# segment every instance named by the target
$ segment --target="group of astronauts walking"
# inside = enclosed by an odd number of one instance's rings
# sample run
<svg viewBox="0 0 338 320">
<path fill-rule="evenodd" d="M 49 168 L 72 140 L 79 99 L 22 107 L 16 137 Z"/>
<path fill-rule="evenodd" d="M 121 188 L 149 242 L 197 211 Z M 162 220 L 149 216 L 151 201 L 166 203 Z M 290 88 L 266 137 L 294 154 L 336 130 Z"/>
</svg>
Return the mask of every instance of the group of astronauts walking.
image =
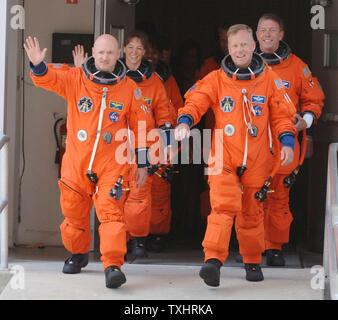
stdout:
<svg viewBox="0 0 338 320">
<path fill-rule="evenodd" d="M 94 204 L 99 222 L 100 248 L 106 287 L 117 288 L 127 281 L 122 269 L 128 240 L 134 252 L 144 252 L 145 240 L 149 234 L 158 235 L 167 233 L 170 222 L 170 185 L 157 174 L 163 168 L 170 169 L 170 157 L 161 164 L 152 161 L 154 142 L 144 137 L 156 127 L 161 133 L 157 142 L 164 147 L 158 150 L 168 150 L 173 138 L 179 141 L 188 138 L 191 130 L 207 112 L 213 115 L 213 135 L 210 158 L 222 156 L 222 161 L 210 168 L 208 177 L 211 210 L 202 244 L 205 258 L 199 274 L 208 286 L 220 286 L 220 269 L 227 258 L 231 232 L 234 223 L 247 281 L 262 281 L 264 277 L 260 265 L 264 250 L 270 265 L 280 266 L 284 264 L 282 245 L 288 242 L 292 215 L 289 208 L 289 189 L 285 182 L 300 164 L 300 147 L 297 132 L 304 132 L 319 119 L 323 105 L 324 95 L 318 81 L 304 62 L 292 53 L 287 43 L 283 41 L 284 27 L 280 18 L 273 14 L 265 14 L 259 20 L 256 33 L 257 44 L 251 27 L 243 24 L 232 25 L 225 30 L 228 54 L 210 66 L 208 71 L 185 93 L 184 100 L 180 97 L 174 79 L 163 62 L 156 60 L 155 56 L 147 56 L 148 42 L 141 32 L 134 31 L 126 39 L 124 45 L 124 58 L 120 60 L 120 49 L 117 41 L 113 36 L 106 34 L 99 36 L 94 43 L 91 57 L 83 56 L 79 66 L 58 68 L 44 61 L 47 49 L 41 50 L 37 38 L 28 37 L 24 46 L 30 62 L 31 76 L 35 85 L 54 92 L 67 100 L 67 143 L 59 179 L 61 209 L 65 218 L 60 227 L 63 244 L 71 254 L 62 267 L 64 273 L 79 273 L 88 263 L 88 254 L 91 242 L 89 213 Z M 132 152 L 120 152 L 122 145 Z"/>
</svg>

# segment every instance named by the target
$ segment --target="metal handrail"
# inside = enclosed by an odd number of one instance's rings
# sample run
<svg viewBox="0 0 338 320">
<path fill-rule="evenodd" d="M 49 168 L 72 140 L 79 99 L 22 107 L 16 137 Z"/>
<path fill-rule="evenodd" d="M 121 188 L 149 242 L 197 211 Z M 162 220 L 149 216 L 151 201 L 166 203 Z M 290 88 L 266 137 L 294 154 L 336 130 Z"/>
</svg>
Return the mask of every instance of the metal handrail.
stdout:
<svg viewBox="0 0 338 320">
<path fill-rule="evenodd" d="M 0 228 L 1 226 L 0 233 L 0 270 L 8 270 L 8 144 L 10 140 L 9 136 L 3 135 L 0 139 L 0 152 L 4 147 L 4 154 L 0 153 L 0 196 L 4 196 L 4 199 L 0 201 Z"/>
<path fill-rule="evenodd" d="M 338 143 L 333 143 L 329 145 L 328 158 L 327 183 L 326 206 L 325 221 L 324 242 L 323 263 L 326 279 L 324 295 L 331 300 L 338 300 L 338 257 L 338 170 L 337 166 L 338 164 L 337 159 Z"/>
</svg>

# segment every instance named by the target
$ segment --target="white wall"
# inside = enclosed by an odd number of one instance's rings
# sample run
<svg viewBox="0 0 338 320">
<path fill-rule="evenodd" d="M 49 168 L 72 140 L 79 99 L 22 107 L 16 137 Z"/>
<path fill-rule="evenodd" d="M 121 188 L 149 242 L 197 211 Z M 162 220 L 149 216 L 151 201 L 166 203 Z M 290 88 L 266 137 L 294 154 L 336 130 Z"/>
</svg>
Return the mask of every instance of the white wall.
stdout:
<svg viewBox="0 0 338 320">
<path fill-rule="evenodd" d="M 18 244 L 31 244 L 42 242 L 46 245 L 61 245 L 59 226 L 63 219 L 59 203 L 59 190 L 57 185 L 58 169 L 54 162 L 56 146 L 53 131 L 54 118 L 52 113 L 66 114 L 66 102 L 55 94 L 33 86 L 30 78 L 27 58 L 25 56 L 24 95 L 24 134 L 25 168 L 22 183 L 20 209 L 21 222 L 17 225 L 14 242 Z M 66 0 L 55 0 L 51 1 L 41 0 L 25 0 L 25 18 L 26 24 L 24 32 L 25 39 L 29 35 L 38 37 L 41 48 L 48 47 L 46 61 L 51 62 L 52 46 L 52 33 L 56 32 L 73 33 L 94 33 L 94 0 L 80 0 L 77 5 L 66 4 Z"/>
</svg>

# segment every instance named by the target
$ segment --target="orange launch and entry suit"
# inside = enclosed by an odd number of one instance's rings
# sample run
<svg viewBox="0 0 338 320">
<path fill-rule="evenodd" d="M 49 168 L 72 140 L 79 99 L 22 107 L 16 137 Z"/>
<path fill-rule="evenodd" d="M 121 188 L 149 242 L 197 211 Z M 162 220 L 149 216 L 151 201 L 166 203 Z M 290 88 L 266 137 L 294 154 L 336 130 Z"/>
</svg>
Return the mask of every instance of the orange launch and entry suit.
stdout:
<svg viewBox="0 0 338 320">
<path fill-rule="evenodd" d="M 82 68 L 72 68 L 67 71 L 58 72 L 52 68 L 48 68 L 46 73 L 31 76 L 35 85 L 55 92 L 67 100 L 67 134 L 66 149 L 63 159 L 59 185 L 61 193 L 61 208 L 65 218 L 60 227 L 63 243 L 66 249 L 73 254 L 81 254 L 88 253 L 91 242 L 89 213 L 94 203 L 98 218 L 101 223 L 99 229 L 101 258 L 104 269 L 114 264 L 119 267 L 123 264 L 126 251 L 126 227 L 123 214 L 123 201 L 112 198 L 109 194 L 127 164 L 125 154 L 126 149 L 125 144 L 126 133 L 128 126 L 134 132 L 136 152 L 141 153 L 150 145 L 146 140 L 146 132 L 153 128 L 153 120 L 145 110 L 141 91 L 133 81 L 125 76 L 126 70 L 125 65 L 118 60 L 114 71 L 114 75 L 103 72 L 98 72 L 94 65 L 94 60 L 91 56 L 85 62 Z M 144 124 L 139 126 L 139 120 Z"/>
<path fill-rule="evenodd" d="M 291 53 L 289 46 L 284 41 L 280 41 L 279 47 L 275 53 L 269 54 L 264 53 L 257 47 L 256 52 L 263 57 L 274 72 L 276 72 L 283 82 L 285 89 L 298 111 L 302 114 L 309 113 L 316 121 L 320 117 L 323 105 L 323 101 L 325 97 L 317 79 L 313 77 L 309 68 L 300 58 Z M 287 166 L 281 166 L 274 178 L 272 179 L 270 187 L 274 192 L 270 194 L 264 204 L 265 218 L 265 237 L 266 249 L 274 249 L 281 250 L 283 244 L 289 242 L 289 232 L 291 223 L 293 219 L 289 206 L 289 195 L 290 189 L 285 186 L 283 182 L 284 178 L 290 175 L 293 170 L 299 165 L 300 155 L 300 145 L 298 139 L 295 139 L 294 162 Z"/>
<path fill-rule="evenodd" d="M 132 178 L 135 174 L 136 164 L 132 166 L 131 174 L 130 191 L 127 197 L 124 208 L 125 217 L 128 231 L 132 237 L 145 237 L 149 234 L 151 227 L 152 212 L 161 212 L 166 211 L 168 216 L 166 208 L 170 207 L 170 189 L 168 194 L 168 190 L 169 183 L 155 175 L 149 176 L 144 186 L 140 188 L 136 188 Z M 127 70 L 127 76 L 134 80 L 141 89 L 143 95 L 143 99 L 146 105 L 149 109 L 155 121 L 155 126 L 159 128 L 165 128 L 166 125 L 172 125 L 176 119 L 174 108 L 167 96 L 162 82 L 157 73 L 153 72 L 151 63 L 144 59 L 137 71 Z M 161 202 L 163 191 L 165 194 L 165 199 Z M 160 183 L 156 180 L 160 178 Z"/>
<path fill-rule="evenodd" d="M 211 107 L 215 115 L 215 127 L 211 152 L 211 156 L 216 158 L 223 157 L 223 161 L 218 167 L 214 166 L 213 170 L 209 175 L 210 195 L 212 212 L 208 217 L 207 228 L 203 242 L 205 261 L 215 258 L 224 263 L 228 255 L 228 248 L 234 216 L 238 224 L 237 233 L 240 249 L 244 263 L 261 263 L 261 253 L 265 250 L 264 237 L 263 204 L 255 199 L 254 195 L 262 186 L 270 174 L 272 165 L 270 152 L 269 123 L 274 134 L 280 139 L 286 136 L 294 136 L 295 132 L 293 122 L 295 111 L 293 104 L 288 98 L 280 80 L 275 73 L 266 68 L 262 58 L 254 53 L 250 71 L 238 72 L 229 55 L 222 62 L 222 68 L 210 73 L 186 94 L 185 107 L 179 110 L 178 124 L 190 118 L 190 127 L 198 123 L 205 112 Z M 247 169 L 239 172 L 242 167 Z"/>
</svg>

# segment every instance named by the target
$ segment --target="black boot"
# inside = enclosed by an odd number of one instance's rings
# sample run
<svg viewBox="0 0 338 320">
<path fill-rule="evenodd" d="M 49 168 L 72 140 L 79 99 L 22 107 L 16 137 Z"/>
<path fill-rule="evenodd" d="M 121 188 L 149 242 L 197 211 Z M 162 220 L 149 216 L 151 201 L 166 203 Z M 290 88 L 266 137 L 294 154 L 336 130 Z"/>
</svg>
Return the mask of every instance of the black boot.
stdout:
<svg viewBox="0 0 338 320">
<path fill-rule="evenodd" d="M 246 276 L 246 280 L 251 281 L 260 281 L 264 280 L 264 277 L 261 268 L 259 264 L 245 264 Z"/>
<path fill-rule="evenodd" d="M 88 253 L 86 254 L 72 254 L 65 262 L 62 272 L 68 274 L 73 274 L 80 273 L 82 268 L 88 265 Z"/>
<path fill-rule="evenodd" d="M 147 250 L 146 252 L 145 242 L 146 238 L 144 237 L 134 237 L 134 238 L 130 240 L 130 252 L 131 256 L 136 257 L 134 258 L 141 257 L 148 257 Z"/>
<path fill-rule="evenodd" d="M 269 249 L 267 250 L 266 251 L 266 262 L 268 266 L 285 266 L 285 261 L 283 255 L 281 251 L 276 249 Z"/>
<path fill-rule="evenodd" d="M 105 275 L 106 287 L 109 288 L 117 288 L 121 286 L 122 284 L 126 282 L 126 278 L 124 274 L 120 269 L 119 267 L 115 266 L 110 266 L 105 269 Z"/>
<path fill-rule="evenodd" d="M 209 259 L 201 268 L 199 275 L 204 281 L 207 285 L 214 287 L 218 287 L 220 283 L 220 269 L 222 265 L 222 263 L 217 259 Z"/>
<path fill-rule="evenodd" d="M 155 235 L 151 234 L 147 239 L 147 249 L 150 251 L 158 253 L 163 252 L 165 248 L 165 235 Z"/>
</svg>

